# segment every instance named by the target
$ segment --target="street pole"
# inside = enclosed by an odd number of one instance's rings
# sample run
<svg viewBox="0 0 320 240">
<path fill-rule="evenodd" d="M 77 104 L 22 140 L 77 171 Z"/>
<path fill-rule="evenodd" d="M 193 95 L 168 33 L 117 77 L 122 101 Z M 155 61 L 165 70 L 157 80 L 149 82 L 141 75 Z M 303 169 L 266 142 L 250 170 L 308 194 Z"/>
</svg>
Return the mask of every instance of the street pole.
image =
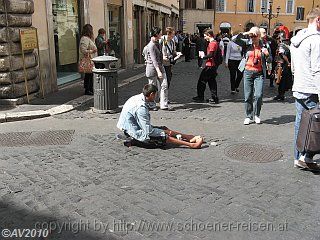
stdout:
<svg viewBox="0 0 320 240">
<path fill-rule="evenodd" d="M 269 7 L 268 20 L 268 34 L 270 37 L 271 29 L 271 25 L 272 11 L 272 5 L 271 3 Z"/>
<path fill-rule="evenodd" d="M 217 30 L 215 29 L 216 15 L 216 0 L 214 0 L 214 14 L 213 27 L 213 31 Z"/>
<path fill-rule="evenodd" d="M 268 35 L 272 34 L 271 33 L 271 19 L 276 18 L 279 16 L 280 11 L 280 7 L 278 5 L 277 9 L 277 13 L 275 14 L 273 14 L 273 1 L 270 0 L 269 4 L 269 8 L 267 8 L 267 10 L 268 11 L 265 15 L 264 12 L 266 9 L 265 7 L 262 7 L 261 9 L 262 13 L 261 11 L 263 17 L 268 19 Z"/>
</svg>

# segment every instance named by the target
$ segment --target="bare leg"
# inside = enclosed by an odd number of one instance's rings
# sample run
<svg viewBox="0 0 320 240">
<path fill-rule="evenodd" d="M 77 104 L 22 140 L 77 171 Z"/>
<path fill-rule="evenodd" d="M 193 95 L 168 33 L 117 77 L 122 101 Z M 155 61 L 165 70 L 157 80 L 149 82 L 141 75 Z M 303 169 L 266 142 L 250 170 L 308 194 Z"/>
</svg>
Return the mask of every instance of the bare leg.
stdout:
<svg viewBox="0 0 320 240">
<path fill-rule="evenodd" d="M 176 137 L 176 135 L 180 134 L 182 137 L 184 139 L 188 141 L 189 141 L 195 137 L 194 135 L 189 135 L 185 134 L 175 131 L 168 129 L 164 131 L 168 134 L 168 136 L 172 137 Z"/>
<path fill-rule="evenodd" d="M 177 139 L 174 137 L 169 136 L 167 139 L 168 144 L 169 143 L 172 143 L 178 145 L 184 145 L 194 149 L 198 149 L 201 148 L 202 142 L 203 144 L 203 139 L 201 138 L 197 139 L 197 141 L 193 143 L 189 142 L 190 141 L 185 141 Z"/>
</svg>

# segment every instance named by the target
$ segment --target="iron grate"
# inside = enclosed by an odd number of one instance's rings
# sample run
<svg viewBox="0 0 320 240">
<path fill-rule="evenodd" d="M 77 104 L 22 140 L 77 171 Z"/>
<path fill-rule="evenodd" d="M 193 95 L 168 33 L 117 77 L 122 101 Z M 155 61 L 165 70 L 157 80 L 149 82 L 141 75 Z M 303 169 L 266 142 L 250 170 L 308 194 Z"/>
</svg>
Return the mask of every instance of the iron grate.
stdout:
<svg viewBox="0 0 320 240">
<path fill-rule="evenodd" d="M 254 144 L 249 144 L 241 143 L 243 144 L 238 144 L 232 145 L 226 148 L 225 151 L 225 155 L 231 158 L 232 159 L 238 160 L 246 162 L 257 163 L 263 163 L 276 161 L 282 158 L 283 157 L 283 153 L 280 149 L 264 145 Z"/>
<path fill-rule="evenodd" d="M 52 130 L 48 131 L 28 132 L 16 132 L 4 133 L 0 133 L 0 147 L 14 147 L 31 146 L 35 146 L 58 145 L 68 145 L 72 142 L 75 131 L 73 130 Z"/>
</svg>

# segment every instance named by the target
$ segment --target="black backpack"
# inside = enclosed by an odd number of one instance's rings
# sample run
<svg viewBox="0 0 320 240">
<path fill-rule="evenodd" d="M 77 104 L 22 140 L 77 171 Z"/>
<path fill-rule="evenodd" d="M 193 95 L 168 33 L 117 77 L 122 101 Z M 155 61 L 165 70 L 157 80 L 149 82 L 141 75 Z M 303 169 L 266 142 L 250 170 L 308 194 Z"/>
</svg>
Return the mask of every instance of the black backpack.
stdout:
<svg viewBox="0 0 320 240">
<path fill-rule="evenodd" d="M 218 43 L 218 47 L 217 49 L 214 53 L 213 60 L 215 64 L 217 67 L 223 63 L 223 57 L 222 52 Z"/>
</svg>

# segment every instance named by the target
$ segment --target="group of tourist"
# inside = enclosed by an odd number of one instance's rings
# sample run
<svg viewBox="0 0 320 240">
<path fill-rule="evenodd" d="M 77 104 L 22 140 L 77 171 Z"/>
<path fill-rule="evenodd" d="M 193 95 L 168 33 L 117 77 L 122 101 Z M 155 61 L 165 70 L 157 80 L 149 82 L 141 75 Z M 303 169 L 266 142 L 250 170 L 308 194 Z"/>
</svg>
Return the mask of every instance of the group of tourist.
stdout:
<svg viewBox="0 0 320 240">
<path fill-rule="evenodd" d="M 230 82 L 231 94 L 236 94 L 239 90 L 240 83 L 243 78 L 244 90 L 245 118 L 243 124 L 248 125 L 253 122 L 261 124 L 260 116 L 262 104 L 263 88 L 266 78 L 270 78 L 270 87 L 274 81 L 278 84 L 278 95 L 273 99 L 283 101 L 285 97 L 285 92 L 292 88 L 293 94 L 296 100 L 295 144 L 299 129 L 302 111 L 306 109 L 313 109 L 318 103 L 318 96 L 320 92 L 320 9 L 316 8 L 311 10 L 307 16 L 309 27 L 300 31 L 289 40 L 288 32 L 277 29 L 272 37 L 267 36 L 264 28 L 252 27 L 248 32 L 234 33 L 234 37 L 223 36 L 216 40 L 212 30 L 208 29 L 197 39 L 198 67 L 202 69 L 197 86 L 197 96 L 192 99 L 197 102 L 203 102 L 205 89 L 207 82 L 211 92 L 211 98 L 207 101 L 215 104 L 219 103 L 216 78 L 218 65 L 216 61 L 216 52 L 220 49 L 224 56 L 224 61 L 230 72 Z M 177 132 L 164 127 L 155 127 L 151 125 L 149 110 L 158 110 L 156 102 L 160 99 L 160 110 L 171 110 L 169 103 L 168 91 L 172 77 L 172 69 L 176 61 L 181 55 L 179 43 L 181 36 L 175 34 L 174 29 L 170 27 L 166 28 L 166 33 L 163 37 L 159 27 L 153 27 L 150 32 L 150 41 L 143 50 L 146 66 L 146 73 L 149 83 L 143 88 L 143 93 L 132 97 L 124 105 L 117 126 L 131 139 L 127 145 L 136 145 L 151 148 L 162 146 L 168 142 L 175 144 L 188 146 L 192 148 L 200 148 L 203 142 L 203 138 L 199 136 L 188 135 Z M 94 57 L 97 53 L 102 54 L 101 48 L 105 48 L 107 42 L 103 40 L 105 31 L 99 30 L 99 36 L 94 43 L 92 26 L 88 24 L 84 27 L 80 45 L 80 59 L 87 56 Z M 295 166 L 303 169 L 320 171 L 320 167 L 313 160 L 314 154 L 302 153 L 298 151 L 295 145 Z M 84 78 L 85 94 L 92 94 L 92 73 L 86 73 Z M 189 44 L 190 39 L 188 35 L 183 39 L 184 45 Z M 190 53 L 184 49 L 184 53 L 188 55 Z M 189 56 L 186 56 L 186 61 L 190 60 Z"/>
</svg>

